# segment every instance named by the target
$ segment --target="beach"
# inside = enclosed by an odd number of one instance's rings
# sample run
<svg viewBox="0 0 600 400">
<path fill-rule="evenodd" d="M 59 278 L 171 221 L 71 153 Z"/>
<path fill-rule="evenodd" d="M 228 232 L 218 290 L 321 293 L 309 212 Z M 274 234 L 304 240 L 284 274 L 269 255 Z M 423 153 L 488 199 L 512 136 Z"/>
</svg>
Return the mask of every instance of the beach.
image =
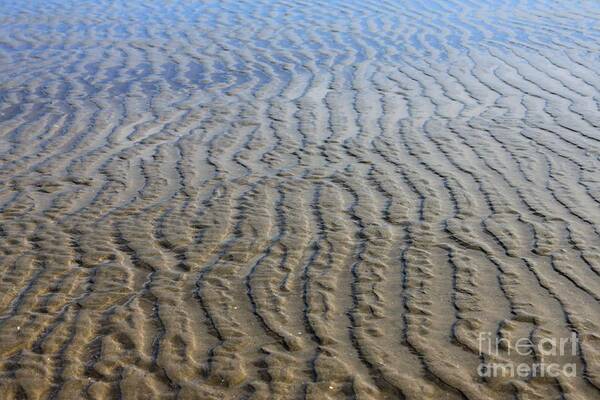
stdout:
<svg viewBox="0 0 600 400">
<path fill-rule="evenodd" d="M 598 399 L 600 390 L 600 4 L 590 1 L 321 1 L 317 0 L 193 1 L 32 1 L 0 4 L 0 400 L 15 399 L 372 399 Z M 501 373 L 489 372 L 499 364 L 515 366 Z M 555 365 L 555 374 L 534 366 Z"/>
</svg>

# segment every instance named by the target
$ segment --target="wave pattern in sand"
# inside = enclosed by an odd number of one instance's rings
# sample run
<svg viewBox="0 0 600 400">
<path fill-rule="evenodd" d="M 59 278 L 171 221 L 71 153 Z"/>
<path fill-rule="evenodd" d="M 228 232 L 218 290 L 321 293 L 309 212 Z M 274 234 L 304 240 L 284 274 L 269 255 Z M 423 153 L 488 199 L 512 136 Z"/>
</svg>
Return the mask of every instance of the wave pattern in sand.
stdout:
<svg viewBox="0 0 600 400">
<path fill-rule="evenodd" d="M 593 2 L 445 1 L 283 1 L 56 1 L 0 3 L 0 398 L 5 399 L 515 399 L 591 399 L 600 397 L 600 58 L 600 7 Z M 539 379 L 479 379 L 477 337 L 483 331 L 503 337 L 578 337 L 577 376 Z"/>
</svg>

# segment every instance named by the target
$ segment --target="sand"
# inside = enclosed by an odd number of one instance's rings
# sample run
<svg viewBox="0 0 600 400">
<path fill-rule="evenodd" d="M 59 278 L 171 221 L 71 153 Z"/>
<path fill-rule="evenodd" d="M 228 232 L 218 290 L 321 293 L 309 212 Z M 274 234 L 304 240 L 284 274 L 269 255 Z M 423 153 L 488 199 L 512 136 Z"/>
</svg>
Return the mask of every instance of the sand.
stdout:
<svg viewBox="0 0 600 400">
<path fill-rule="evenodd" d="M 0 399 L 596 399 L 600 397 L 600 9 L 596 2 L 374 1 L 66 1 L 0 3 Z M 543 358 L 539 351 L 522 358 L 506 347 L 498 354 L 482 353 L 478 339 L 484 333 L 507 339 L 577 338 L 575 350 L 559 360 L 576 365 L 576 376 L 481 376 L 477 366 L 490 361 L 536 362 Z"/>
</svg>

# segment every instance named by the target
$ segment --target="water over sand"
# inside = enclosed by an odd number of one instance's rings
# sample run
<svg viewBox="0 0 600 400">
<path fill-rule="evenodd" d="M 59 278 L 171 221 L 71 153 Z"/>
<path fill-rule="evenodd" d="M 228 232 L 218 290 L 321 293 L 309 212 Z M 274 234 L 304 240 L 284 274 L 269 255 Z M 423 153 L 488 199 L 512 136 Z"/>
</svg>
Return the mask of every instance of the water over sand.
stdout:
<svg viewBox="0 0 600 400">
<path fill-rule="evenodd" d="M 592 1 L 294 1 L 50 1 L 0 2 L 0 399 L 594 399 L 600 397 L 600 58 L 600 6 Z M 577 337 L 577 350 L 558 361 L 576 364 L 576 376 L 481 378 L 477 366 L 487 361 L 537 362 L 541 354 L 481 353 L 480 335 L 513 340 Z"/>
</svg>

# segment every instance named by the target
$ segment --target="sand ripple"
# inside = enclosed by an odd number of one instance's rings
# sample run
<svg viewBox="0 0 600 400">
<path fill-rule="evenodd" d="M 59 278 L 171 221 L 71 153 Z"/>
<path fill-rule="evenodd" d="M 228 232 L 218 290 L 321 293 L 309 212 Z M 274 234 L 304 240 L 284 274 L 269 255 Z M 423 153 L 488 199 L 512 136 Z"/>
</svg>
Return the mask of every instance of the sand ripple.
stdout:
<svg viewBox="0 0 600 400">
<path fill-rule="evenodd" d="M 51 1 L 0 3 L 0 399 L 592 399 L 600 397 L 600 45 L 600 8 L 594 2 L 458 1 L 234 1 Z M 488 331 L 500 337 L 567 337 L 574 333 L 580 343 L 572 359 L 580 372 L 574 377 L 480 379 L 476 367 L 488 357 L 478 353 L 477 336 Z"/>
</svg>

